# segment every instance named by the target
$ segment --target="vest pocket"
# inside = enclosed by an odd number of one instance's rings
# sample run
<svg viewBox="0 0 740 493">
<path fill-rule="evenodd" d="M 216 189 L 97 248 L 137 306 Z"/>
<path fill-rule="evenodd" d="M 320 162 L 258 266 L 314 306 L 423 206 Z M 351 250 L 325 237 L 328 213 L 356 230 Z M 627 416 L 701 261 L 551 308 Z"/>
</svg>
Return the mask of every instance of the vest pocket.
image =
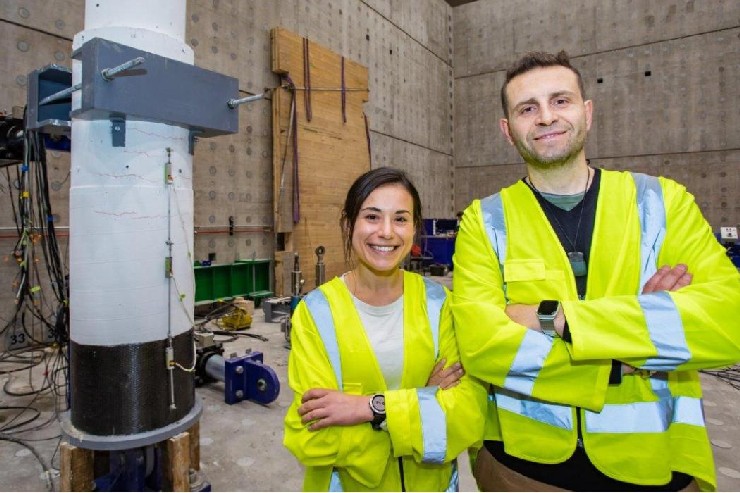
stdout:
<svg viewBox="0 0 740 493">
<path fill-rule="evenodd" d="M 514 259 L 504 262 L 504 279 L 505 283 L 523 281 L 541 281 L 546 279 L 546 271 L 544 259 Z"/>
<path fill-rule="evenodd" d="M 546 267 L 544 259 L 512 259 L 504 263 L 504 280 L 507 300 L 513 303 L 533 303 L 542 299 L 561 299 L 565 291 L 563 271 Z"/>
</svg>

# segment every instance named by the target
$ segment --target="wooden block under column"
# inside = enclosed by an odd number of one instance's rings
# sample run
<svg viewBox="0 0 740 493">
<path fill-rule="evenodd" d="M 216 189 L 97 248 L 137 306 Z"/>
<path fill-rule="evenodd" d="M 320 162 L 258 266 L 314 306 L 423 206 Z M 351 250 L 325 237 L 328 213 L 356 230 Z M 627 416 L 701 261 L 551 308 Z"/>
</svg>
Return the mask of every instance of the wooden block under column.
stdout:
<svg viewBox="0 0 740 493">
<path fill-rule="evenodd" d="M 200 468 L 200 459 L 199 436 L 199 422 L 196 422 L 188 431 L 189 437 L 190 459 L 190 468 L 191 468 L 199 472 Z"/>
<path fill-rule="evenodd" d="M 61 491 L 93 491 L 92 487 L 94 480 L 93 472 L 94 456 L 94 451 L 80 448 L 71 445 L 64 441 L 61 445 L 61 462 L 60 469 L 61 483 L 60 487 Z"/>
<path fill-rule="evenodd" d="M 190 436 L 188 432 L 183 432 L 167 440 L 165 446 L 164 470 L 165 476 L 165 490 L 174 491 L 190 491 L 189 475 L 190 463 Z"/>
</svg>

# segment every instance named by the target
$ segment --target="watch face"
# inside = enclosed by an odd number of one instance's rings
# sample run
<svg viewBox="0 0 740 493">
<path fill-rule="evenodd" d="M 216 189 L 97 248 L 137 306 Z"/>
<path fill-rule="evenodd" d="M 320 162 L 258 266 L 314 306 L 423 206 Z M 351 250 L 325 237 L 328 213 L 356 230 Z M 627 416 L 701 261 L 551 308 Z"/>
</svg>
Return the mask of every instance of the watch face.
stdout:
<svg viewBox="0 0 740 493">
<path fill-rule="evenodd" d="M 544 300 L 540 302 L 537 312 L 538 315 L 552 316 L 556 314 L 558 309 L 559 305 L 558 301 L 550 300 Z"/>
<path fill-rule="evenodd" d="M 385 414 L 385 400 L 384 395 L 377 394 L 372 397 L 372 406 L 376 412 L 381 414 Z"/>
</svg>

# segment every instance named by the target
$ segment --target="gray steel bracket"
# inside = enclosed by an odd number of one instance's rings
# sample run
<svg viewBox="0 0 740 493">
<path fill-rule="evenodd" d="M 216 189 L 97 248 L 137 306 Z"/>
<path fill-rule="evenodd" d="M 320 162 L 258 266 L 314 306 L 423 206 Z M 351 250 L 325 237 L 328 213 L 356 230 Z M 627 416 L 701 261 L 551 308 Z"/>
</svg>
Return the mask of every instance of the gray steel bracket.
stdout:
<svg viewBox="0 0 740 493">
<path fill-rule="evenodd" d="M 82 62 L 81 88 L 81 107 L 73 112 L 72 117 L 83 119 L 108 119 L 112 115 L 125 115 L 127 120 L 143 120 L 180 126 L 201 131 L 200 137 L 210 137 L 238 132 L 238 111 L 229 107 L 227 103 L 238 93 L 238 79 L 154 54 L 99 38 L 92 38 L 72 54 L 73 58 Z M 140 57 L 145 60 L 138 65 L 128 68 L 107 79 L 100 74 L 104 71 Z"/>
<path fill-rule="evenodd" d="M 57 65 L 48 65 L 28 73 L 26 128 L 37 130 L 41 133 L 69 136 L 71 132 L 70 112 L 71 108 L 71 95 L 56 100 L 52 103 L 43 105 L 39 104 L 43 99 L 65 89 L 72 89 L 72 74 L 69 68 Z"/>
</svg>

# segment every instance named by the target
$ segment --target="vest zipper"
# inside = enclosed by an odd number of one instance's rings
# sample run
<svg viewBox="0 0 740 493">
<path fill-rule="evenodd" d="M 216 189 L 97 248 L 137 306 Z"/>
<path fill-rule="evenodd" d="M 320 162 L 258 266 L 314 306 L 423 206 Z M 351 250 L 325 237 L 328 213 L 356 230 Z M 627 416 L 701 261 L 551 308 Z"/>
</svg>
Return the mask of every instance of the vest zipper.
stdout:
<svg viewBox="0 0 740 493">
<path fill-rule="evenodd" d="M 399 465 L 399 469 L 401 484 L 401 491 L 404 492 L 406 491 L 404 473 L 402 457 L 399 457 L 398 460 Z"/>
</svg>

